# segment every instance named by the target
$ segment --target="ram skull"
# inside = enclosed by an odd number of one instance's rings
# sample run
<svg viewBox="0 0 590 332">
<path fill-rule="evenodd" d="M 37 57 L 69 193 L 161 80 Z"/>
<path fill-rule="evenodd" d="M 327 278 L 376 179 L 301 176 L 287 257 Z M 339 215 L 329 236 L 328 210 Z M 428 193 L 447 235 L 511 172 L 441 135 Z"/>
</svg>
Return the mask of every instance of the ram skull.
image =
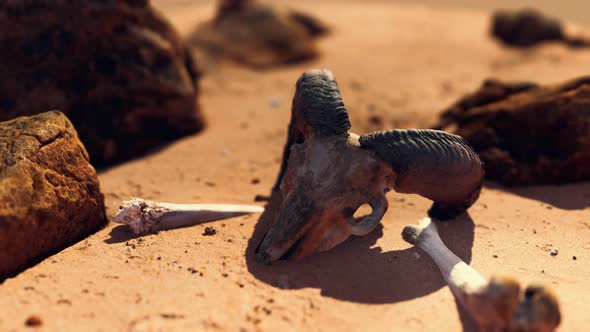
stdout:
<svg viewBox="0 0 590 332">
<path fill-rule="evenodd" d="M 401 193 L 415 193 L 435 201 L 429 214 L 439 219 L 450 219 L 463 212 L 477 200 L 481 189 L 484 173 L 482 163 L 477 155 L 461 137 L 441 131 L 415 129 L 382 131 L 359 136 L 349 132 L 351 125 L 334 76 L 327 70 L 315 70 L 304 73 L 298 80 L 292 106 L 292 114 L 281 169 L 274 189 L 281 197 L 281 203 L 275 219 L 257 249 L 257 260 L 266 264 L 284 257 L 295 260 L 335 247 L 352 235 L 361 236 L 368 234 L 378 225 L 388 208 L 388 203 L 385 194 L 392 189 Z M 359 218 L 354 217 L 356 210 L 364 204 L 369 204 L 373 210 L 369 215 Z"/>
</svg>

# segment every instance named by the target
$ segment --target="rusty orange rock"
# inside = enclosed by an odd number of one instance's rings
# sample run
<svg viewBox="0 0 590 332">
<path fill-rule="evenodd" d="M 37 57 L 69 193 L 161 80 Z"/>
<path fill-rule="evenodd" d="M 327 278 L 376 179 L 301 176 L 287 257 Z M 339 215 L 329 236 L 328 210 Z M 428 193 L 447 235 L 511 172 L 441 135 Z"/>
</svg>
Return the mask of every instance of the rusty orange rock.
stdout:
<svg viewBox="0 0 590 332">
<path fill-rule="evenodd" d="M 0 123 L 0 281 L 14 274 L 48 256 L 76 242 L 99 229 L 106 224 L 104 201 L 95 170 L 88 161 L 88 155 L 71 122 L 61 112 L 49 112 L 30 117 L 20 117 L 10 121 Z"/>
</svg>

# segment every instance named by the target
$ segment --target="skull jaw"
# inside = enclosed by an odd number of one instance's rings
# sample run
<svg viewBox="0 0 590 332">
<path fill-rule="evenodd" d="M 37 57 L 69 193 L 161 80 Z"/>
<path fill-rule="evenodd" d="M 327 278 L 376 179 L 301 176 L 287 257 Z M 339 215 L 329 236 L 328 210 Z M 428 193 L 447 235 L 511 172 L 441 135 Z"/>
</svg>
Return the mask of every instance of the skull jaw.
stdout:
<svg viewBox="0 0 590 332">
<path fill-rule="evenodd" d="M 325 219 L 318 223 L 316 218 L 311 218 L 317 221 L 313 225 L 282 245 L 269 244 L 268 232 L 258 248 L 256 257 L 259 262 L 269 264 L 277 260 L 298 261 L 317 253 L 330 250 L 346 240 L 351 234 L 351 228 L 345 218 L 331 218 L 326 223 Z"/>
</svg>

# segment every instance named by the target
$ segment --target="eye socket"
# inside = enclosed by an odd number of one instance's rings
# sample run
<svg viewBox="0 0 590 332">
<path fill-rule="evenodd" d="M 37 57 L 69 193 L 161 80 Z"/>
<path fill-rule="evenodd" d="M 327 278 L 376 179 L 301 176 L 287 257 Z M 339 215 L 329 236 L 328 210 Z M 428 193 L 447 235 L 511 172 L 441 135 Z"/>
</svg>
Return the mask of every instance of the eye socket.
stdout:
<svg viewBox="0 0 590 332">
<path fill-rule="evenodd" d="M 354 212 L 353 216 L 355 219 L 359 219 L 370 215 L 371 214 L 373 210 L 371 206 L 367 203 L 366 203 L 362 205 Z"/>
</svg>

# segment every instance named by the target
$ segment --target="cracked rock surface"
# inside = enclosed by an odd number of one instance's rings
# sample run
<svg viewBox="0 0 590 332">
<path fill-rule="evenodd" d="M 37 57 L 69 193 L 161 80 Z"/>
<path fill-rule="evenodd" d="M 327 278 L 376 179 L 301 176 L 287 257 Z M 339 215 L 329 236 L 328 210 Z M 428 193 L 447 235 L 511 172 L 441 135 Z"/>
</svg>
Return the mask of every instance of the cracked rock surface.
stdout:
<svg viewBox="0 0 590 332">
<path fill-rule="evenodd" d="M 23 269 L 95 232 L 106 224 L 104 203 L 95 169 L 88 163 L 88 154 L 79 139 L 70 121 L 61 112 L 53 111 L 29 117 L 20 117 L 13 120 L 0 123 L 0 281 L 17 273 Z"/>
<path fill-rule="evenodd" d="M 455 133 L 467 139 L 485 163 L 486 176 L 507 185 L 559 184 L 571 182 L 590 180 L 590 77 L 582 77 L 561 84 L 542 86 L 527 82 L 509 83 L 492 80 L 486 81 L 477 92 L 467 95 L 442 113 L 440 123 L 435 127 L 442 129 L 455 126 Z"/>
<path fill-rule="evenodd" d="M 132 158 L 173 139 L 199 131 L 204 125 L 196 102 L 199 76 L 189 54 L 185 50 L 175 30 L 146 0 L 107 1 L 89 0 L 39 0 L 35 1 L 4 1 L 0 3 L 0 31 L 11 31 L 0 35 L 0 44 L 7 45 L 0 54 L 0 61 L 3 65 L 0 71 L 0 122 L 17 117 L 36 114 L 52 109 L 61 109 L 74 124 L 90 155 L 93 165 L 102 166 Z"/>
</svg>

